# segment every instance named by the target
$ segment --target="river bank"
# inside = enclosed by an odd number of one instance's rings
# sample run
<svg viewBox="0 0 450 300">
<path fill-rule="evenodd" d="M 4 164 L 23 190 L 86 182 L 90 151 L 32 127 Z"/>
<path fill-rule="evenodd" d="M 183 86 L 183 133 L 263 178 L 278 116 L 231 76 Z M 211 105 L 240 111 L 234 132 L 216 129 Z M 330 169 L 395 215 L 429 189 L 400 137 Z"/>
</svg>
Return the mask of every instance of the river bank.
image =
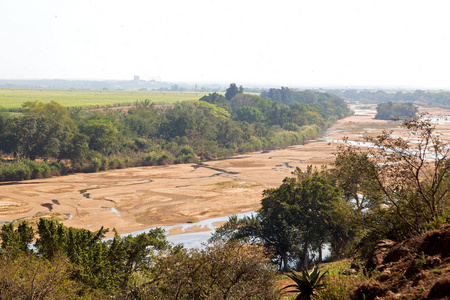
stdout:
<svg viewBox="0 0 450 300">
<path fill-rule="evenodd" d="M 360 107 L 355 110 L 356 114 L 336 122 L 321 139 L 303 145 L 293 146 L 286 149 L 252 153 L 218 161 L 210 161 L 200 165 L 187 164 L 130 168 L 96 173 L 82 174 L 12 183 L 0 184 L 0 222 L 8 222 L 25 219 L 32 221 L 42 216 L 55 216 L 67 226 L 97 230 L 102 226 L 115 229 L 121 234 L 128 233 L 153 227 L 187 223 L 195 225 L 189 231 L 205 231 L 205 227 L 199 226 L 195 227 L 199 221 L 257 210 L 260 206 L 261 195 L 264 189 L 272 188 L 280 185 L 282 180 L 298 167 L 305 169 L 309 165 L 318 166 L 331 163 L 334 159 L 334 153 L 345 135 L 350 140 L 357 140 L 363 135 L 374 135 L 385 129 L 393 129 L 399 125 L 395 122 L 372 119 L 375 113 L 373 107 Z M 450 124 L 443 121 L 442 132 L 448 137 L 450 130 Z M 172 228 L 169 234 L 188 233 L 181 229 Z M 443 114 L 450 115 L 442 110 L 435 110 L 432 115 Z"/>
</svg>

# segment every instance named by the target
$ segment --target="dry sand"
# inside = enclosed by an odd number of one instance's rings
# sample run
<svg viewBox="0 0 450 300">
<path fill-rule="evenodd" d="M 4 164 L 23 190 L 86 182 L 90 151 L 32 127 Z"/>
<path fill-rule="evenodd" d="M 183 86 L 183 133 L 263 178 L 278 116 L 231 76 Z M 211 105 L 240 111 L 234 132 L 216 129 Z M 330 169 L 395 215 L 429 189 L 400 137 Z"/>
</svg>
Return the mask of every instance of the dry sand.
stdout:
<svg viewBox="0 0 450 300">
<path fill-rule="evenodd" d="M 259 208 L 263 190 L 279 186 L 285 176 L 291 176 L 296 166 L 305 169 L 309 165 L 318 166 L 331 163 L 339 141 L 345 136 L 351 139 L 360 139 L 362 135 L 374 135 L 385 129 L 395 128 L 397 123 L 372 119 L 375 112 L 372 108 L 367 115 L 355 115 L 338 121 L 329 130 L 327 135 L 319 140 L 281 150 L 276 150 L 265 153 L 258 152 L 223 160 L 206 162 L 201 168 L 190 164 L 132 168 L 88 174 L 78 174 L 47 179 L 0 183 L 0 222 L 9 222 L 20 219 L 28 219 L 34 222 L 38 217 L 54 215 L 67 226 L 97 230 L 102 226 L 115 229 L 120 233 L 126 233 L 151 227 L 192 222 L 256 210 Z M 438 109 L 426 109 L 434 115 L 450 115 L 449 111 Z M 439 128 L 449 139 L 450 125 L 448 121 Z M 169 234 L 178 234 L 184 232 L 179 228 L 173 228 Z M 201 228 L 191 227 L 190 231 L 201 230 Z M 367 110 L 359 111 L 356 113 L 367 113 Z"/>
</svg>

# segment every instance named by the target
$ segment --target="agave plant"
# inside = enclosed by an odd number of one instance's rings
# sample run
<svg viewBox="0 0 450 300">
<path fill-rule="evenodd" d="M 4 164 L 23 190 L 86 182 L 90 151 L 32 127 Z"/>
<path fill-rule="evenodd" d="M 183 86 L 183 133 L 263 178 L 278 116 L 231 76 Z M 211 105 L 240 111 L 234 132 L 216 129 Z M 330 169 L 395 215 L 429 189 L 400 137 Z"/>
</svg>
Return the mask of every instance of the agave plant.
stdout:
<svg viewBox="0 0 450 300">
<path fill-rule="evenodd" d="M 315 298 L 317 299 L 321 299 L 316 293 L 316 292 L 325 288 L 325 284 L 321 283 L 322 277 L 328 272 L 320 273 L 319 269 L 316 265 L 311 273 L 304 269 L 301 272 L 301 274 L 297 274 L 291 270 L 291 275 L 286 275 L 296 283 L 286 286 L 282 290 L 293 288 L 286 292 L 300 292 L 294 300 L 310 300 Z"/>
</svg>

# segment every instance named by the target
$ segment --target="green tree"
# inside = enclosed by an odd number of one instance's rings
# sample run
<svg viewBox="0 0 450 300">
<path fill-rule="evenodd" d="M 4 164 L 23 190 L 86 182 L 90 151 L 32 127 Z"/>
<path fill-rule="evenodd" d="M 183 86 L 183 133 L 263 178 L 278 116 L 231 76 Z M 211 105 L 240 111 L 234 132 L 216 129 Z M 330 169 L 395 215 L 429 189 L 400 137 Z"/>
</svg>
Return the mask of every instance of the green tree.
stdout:
<svg viewBox="0 0 450 300">
<path fill-rule="evenodd" d="M 97 151 L 104 155 L 110 154 L 113 152 L 117 142 L 118 142 L 118 130 L 111 121 L 102 119 L 103 120 L 89 120 L 84 123 L 82 127 L 82 133 L 89 137 L 89 148 L 93 150 Z"/>
<path fill-rule="evenodd" d="M 399 103 L 387 102 L 385 103 L 381 103 L 377 105 L 377 113 L 375 119 L 389 120 L 396 119 L 414 118 L 419 109 L 410 102 L 406 103 Z"/>
<path fill-rule="evenodd" d="M 148 138 L 153 138 L 157 137 L 158 132 L 161 119 L 161 111 L 148 101 L 136 103 L 135 107 L 129 109 L 127 115 L 126 113 L 125 122 L 130 131 L 135 134 L 139 137 Z"/>
<path fill-rule="evenodd" d="M 351 147 L 342 146 L 338 148 L 335 159 L 333 163 L 335 168 L 334 171 L 338 185 L 342 188 L 344 199 L 349 203 L 353 203 L 353 206 L 356 213 L 360 215 L 365 211 L 373 208 L 380 204 L 381 198 L 381 191 L 378 186 L 373 168 L 374 166 L 370 159 L 369 154 L 364 152 L 357 152 Z"/>
<path fill-rule="evenodd" d="M 228 107 L 228 102 L 226 97 L 218 93 L 214 92 L 204 96 L 199 99 L 200 101 L 204 101 L 210 103 L 210 104 L 214 104 L 221 107 L 226 108 Z"/>
<path fill-rule="evenodd" d="M 29 158 L 33 160 L 38 157 L 46 158 L 51 157 L 57 157 L 61 148 L 61 143 L 64 137 L 63 128 L 54 120 L 44 116 L 24 115 L 24 116 L 12 118 L 8 123 L 5 129 L 8 148 L 15 152 L 19 161 L 23 157 Z"/>
<path fill-rule="evenodd" d="M 2 242 L 2 249 L 8 249 L 12 252 L 19 252 L 26 253 L 29 251 L 28 246 L 33 241 L 34 237 L 34 231 L 27 221 L 24 221 L 19 224 L 17 229 L 14 229 L 13 223 L 3 225 L 1 230 L 0 235 Z"/>
<path fill-rule="evenodd" d="M 235 96 L 238 94 L 243 93 L 244 90 L 242 86 L 239 87 L 239 89 L 235 83 L 231 83 L 229 87 L 226 91 L 225 96 L 225 98 L 229 101 Z"/>
<path fill-rule="evenodd" d="M 235 113 L 234 120 L 240 121 L 244 121 L 250 123 L 261 122 L 264 120 L 264 116 L 260 110 L 258 108 L 254 107 L 246 106 L 242 106 L 237 109 Z"/>
<path fill-rule="evenodd" d="M 217 125 L 217 140 L 220 146 L 229 149 L 235 149 L 240 146 L 243 141 L 244 137 L 244 131 L 236 123 L 231 120 L 220 120 Z"/>
<path fill-rule="evenodd" d="M 95 233 L 85 229 L 78 229 L 65 226 L 53 220 L 41 218 L 38 224 L 38 236 L 35 245 L 40 256 L 49 260 L 61 254 L 66 256 L 77 268 L 70 276 L 75 279 L 90 287 L 112 291 L 120 287 L 125 287 L 132 276 L 138 272 L 147 270 L 156 254 L 155 250 L 163 250 L 169 247 L 163 230 L 158 228 L 134 237 L 130 235 L 123 237 L 116 234 L 112 240 L 105 242 L 101 239 L 108 230 L 103 227 Z"/>
<path fill-rule="evenodd" d="M 108 258 L 114 266 L 113 272 L 116 272 L 122 275 L 120 281 L 120 286 L 126 287 L 133 275 L 137 273 L 144 273 L 148 271 L 156 257 L 156 251 L 162 251 L 170 248 L 165 236 L 164 230 L 160 228 L 156 228 L 147 233 L 143 233 L 136 236 L 128 235 L 122 237 L 116 234 L 114 238 L 108 243 Z"/>
<path fill-rule="evenodd" d="M 269 189 L 264 191 L 261 203 L 262 207 L 255 217 L 240 220 L 232 219 L 216 232 L 212 240 L 232 240 L 245 238 L 249 242 L 261 244 L 271 251 L 274 258 L 278 263 L 280 268 L 287 272 L 290 258 L 299 262 L 307 269 L 310 256 L 310 248 L 320 253 L 323 245 L 327 242 L 333 243 L 333 239 L 344 238 L 346 233 L 343 227 L 343 220 L 344 216 L 339 213 L 338 207 L 346 204 L 340 201 L 341 194 L 340 189 L 334 186 L 327 177 L 329 172 L 314 170 L 310 167 L 306 173 L 298 169 L 297 178 L 285 178 L 281 186 L 277 188 Z M 333 236 L 337 232 L 340 236 Z"/>
<path fill-rule="evenodd" d="M 62 124 L 65 129 L 73 131 L 76 129 L 75 123 L 71 117 L 69 111 L 65 107 L 54 101 L 50 101 L 49 103 L 44 103 L 36 101 L 26 101 L 22 106 L 24 113 L 27 115 L 44 116 L 48 118 L 52 119 L 56 122 Z"/>
<path fill-rule="evenodd" d="M 73 165 L 74 164 L 79 163 L 81 164 L 86 161 L 88 155 L 89 149 L 89 137 L 81 133 L 77 133 L 75 134 L 74 134 L 69 145 L 69 147 L 65 148 L 66 153 L 64 153 L 64 157 L 66 157 L 70 159 Z"/>
</svg>

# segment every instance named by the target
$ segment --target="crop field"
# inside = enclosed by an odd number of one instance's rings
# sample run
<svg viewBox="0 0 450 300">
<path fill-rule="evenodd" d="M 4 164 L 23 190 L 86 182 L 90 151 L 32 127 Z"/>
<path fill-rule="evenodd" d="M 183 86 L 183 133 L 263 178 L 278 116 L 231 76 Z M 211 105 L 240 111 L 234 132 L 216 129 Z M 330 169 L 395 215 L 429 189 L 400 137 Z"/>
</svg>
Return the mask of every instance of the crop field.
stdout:
<svg viewBox="0 0 450 300">
<path fill-rule="evenodd" d="M 21 108 L 22 104 L 27 101 L 37 101 L 45 103 L 55 101 L 66 107 L 93 107 L 97 106 L 102 107 L 107 106 L 111 106 L 119 104 L 132 104 L 138 101 L 149 100 L 153 103 L 158 104 L 172 104 L 180 101 L 197 100 L 208 93 L 200 92 L 181 92 L 159 91 L 153 91 L 97 90 L 64 90 L 42 89 L 18 89 L 0 88 L 0 108 L 9 109 L 17 109 Z"/>
</svg>

